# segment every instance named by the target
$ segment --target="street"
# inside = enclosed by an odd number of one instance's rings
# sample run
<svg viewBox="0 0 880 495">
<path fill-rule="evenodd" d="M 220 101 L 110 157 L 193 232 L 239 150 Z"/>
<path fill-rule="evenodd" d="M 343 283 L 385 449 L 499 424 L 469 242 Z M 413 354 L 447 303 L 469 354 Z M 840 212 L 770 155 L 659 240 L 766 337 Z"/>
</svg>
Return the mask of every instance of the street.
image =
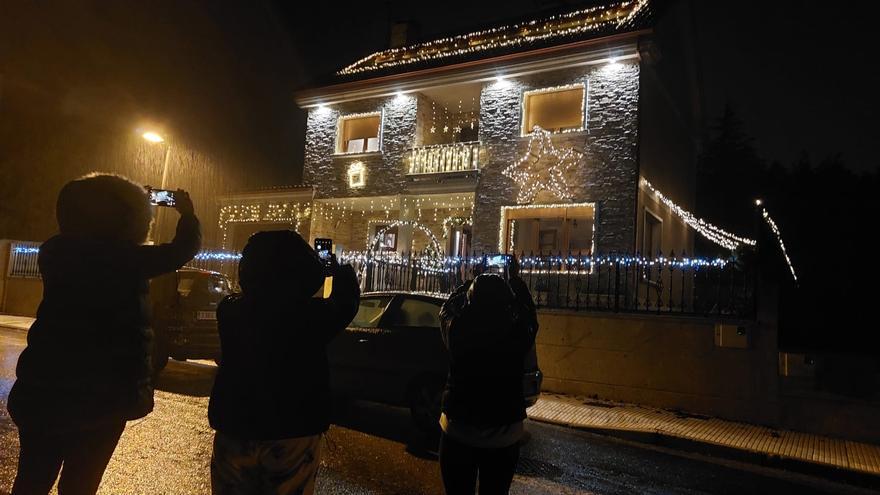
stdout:
<svg viewBox="0 0 880 495">
<path fill-rule="evenodd" d="M 680 455 L 655 448 L 644 448 L 625 442 L 540 423 L 527 422 L 530 439 L 523 448 L 511 494 L 648 493 L 839 493 L 851 490 L 847 487 L 816 479 L 690 455 Z M 164 372 L 157 391 L 155 411 L 145 419 L 129 423 L 108 468 L 99 494 L 210 494 L 209 465 L 213 432 L 208 425 L 206 411 L 215 368 L 211 363 L 171 362 Z M 408 410 L 368 403 L 340 404 L 335 424 L 326 436 L 325 453 L 317 484 L 317 493 L 350 494 L 442 494 L 437 459 L 423 447 L 425 441 L 411 429 Z M 0 493 L 8 493 L 14 478 L 18 444 L 17 433 L 6 411 L 6 400 L 14 379 L 16 359 L 25 345 L 25 333 L 0 328 Z"/>
</svg>

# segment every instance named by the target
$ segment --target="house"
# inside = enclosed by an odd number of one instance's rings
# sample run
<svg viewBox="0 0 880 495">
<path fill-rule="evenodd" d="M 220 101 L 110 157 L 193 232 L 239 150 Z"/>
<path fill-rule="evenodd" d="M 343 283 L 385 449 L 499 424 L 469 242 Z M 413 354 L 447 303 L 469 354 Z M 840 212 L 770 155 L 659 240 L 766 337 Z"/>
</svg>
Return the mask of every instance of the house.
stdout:
<svg viewBox="0 0 880 495">
<path fill-rule="evenodd" d="M 560 253 L 640 253 L 652 256 L 693 251 L 693 232 L 670 205 L 688 209 L 693 202 L 695 144 L 699 120 L 693 95 L 697 92 L 681 19 L 688 17 L 679 4 L 657 5 L 651 0 L 621 0 L 587 5 L 577 10 L 546 15 L 459 35 L 381 50 L 340 69 L 329 84 L 296 93 L 297 104 L 308 112 L 303 181 L 314 189 L 307 194 L 300 190 L 279 196 L 237 195 L 223 200 L 220 221 L 226 248 L 241 248 L 247 233 L 227 234 L 228 226 L 285 223 L 311 238 L 332 237 L 337 251 L 458 256 L 470 252 Z"/>
</svg>

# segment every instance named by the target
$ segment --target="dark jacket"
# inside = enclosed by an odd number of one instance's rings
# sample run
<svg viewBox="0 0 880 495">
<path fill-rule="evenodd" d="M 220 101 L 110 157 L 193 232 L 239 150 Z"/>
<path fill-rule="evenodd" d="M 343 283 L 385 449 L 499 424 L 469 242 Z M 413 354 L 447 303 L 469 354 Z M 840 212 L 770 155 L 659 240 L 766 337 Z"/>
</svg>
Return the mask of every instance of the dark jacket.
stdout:
<svg viewBox="0 0 880 495">
<path fill-rule="evenodd" d="M 330 419 L 329 368 L 326 347 L 352 320 L 358 309 L 360 291 L 355 274 L 350 266 L 342 266 L 334 277 L 332 294 L 328 299 L 298 297 L 283 293 L 256 297 L 246 293 L 229 296 L 217 307 L 222 359 L 212 392 L 209 407 L 209 421 L 214 429 L 228 435 L 248 440 L 274 440 L 314 435 L 327 431 Z"/>
<path fill-rule="evenodd" d="M 443 396 L 442 410 L 452 420 L 480 427 L 504 426 L 526 418 L 523 389 L 524 360 L 535 341 L 538 327 L 535 309 L 525 284 L 510 281 L 515 298 L 508 308 L 488 310 L 468 303 L 467 296 L 468 283 L 458 288 L 444 304 L 440 314 L 442 335 L 449 354 L 449 373 Z"/>
<path fill-rule="evenodd" d="M 184 215 L 178 221 L 176 238 L 170 243 L 154 246 L 118 241 L 105 241 L 58 235 L 42 244 L 38 259 L 44 287 L 36 319 L 28 333 L 27 344 L 17 363 L 17 379 L 10 393 L 8 407 L 11 417 L 20 428 L 75 429 L 101 422 L 137 419 L 149 413 L 153 406 L 153 388 L 151 382 L 151 352 L 153 333 L 151 328 L 148 279 L 181 267 L 195 255 L 200 246 L 199 222 L 194 215 Z"/>
</svg>

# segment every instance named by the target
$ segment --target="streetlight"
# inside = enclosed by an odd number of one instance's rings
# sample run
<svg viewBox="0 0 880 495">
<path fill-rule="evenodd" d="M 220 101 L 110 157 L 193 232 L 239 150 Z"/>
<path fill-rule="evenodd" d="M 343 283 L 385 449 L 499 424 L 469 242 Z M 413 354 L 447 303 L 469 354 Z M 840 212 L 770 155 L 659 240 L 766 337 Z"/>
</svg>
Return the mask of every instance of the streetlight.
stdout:
<svg viewBox="0 0 880 495">
<path fill-rule="evenodd" d="M 167 176 L 170 159 L 171 147 L 170 143 L 165 143 L 166 147 L 160 189 L 166 189 Z M 160 226 L 164 217 L 164 214 L 160 208 L 157 214 L 155 229 L 155 233 L 151 235 L 154 243 L 158 244 L 161 233 Z M 166 141 L 159 133 L 152 131 L 147 131 L 142 134 L 142 136 L 145 140 L 151 143 L 162 143 Z"/>
</svg>

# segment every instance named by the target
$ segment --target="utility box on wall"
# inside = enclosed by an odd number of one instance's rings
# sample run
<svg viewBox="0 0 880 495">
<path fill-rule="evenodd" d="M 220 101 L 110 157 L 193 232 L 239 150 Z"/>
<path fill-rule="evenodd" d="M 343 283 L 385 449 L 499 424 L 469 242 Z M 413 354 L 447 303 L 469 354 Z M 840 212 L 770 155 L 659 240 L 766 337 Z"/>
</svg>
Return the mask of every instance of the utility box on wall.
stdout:
<svg viewBox="0 0 880 495">
<path fill-rule="evenodd" d="M 724 323 L 716 323 L 715 328 L 715 347 L 736 348 L 745 349 L 749 348 L 749 343 L 750 339 L 748 326 L 742 325 Z"/>
</svg>

